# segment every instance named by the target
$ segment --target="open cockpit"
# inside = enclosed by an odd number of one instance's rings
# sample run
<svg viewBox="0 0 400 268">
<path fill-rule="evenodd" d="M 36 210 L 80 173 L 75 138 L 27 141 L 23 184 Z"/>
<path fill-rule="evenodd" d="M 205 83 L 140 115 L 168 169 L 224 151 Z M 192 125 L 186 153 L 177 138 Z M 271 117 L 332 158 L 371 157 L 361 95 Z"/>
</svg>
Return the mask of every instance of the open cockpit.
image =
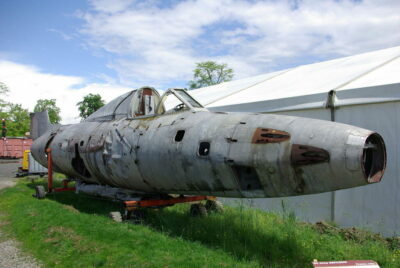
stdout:
<svg viewBox="0 0 400 268">
<path fill-rule="evenodd" d="M 117 119 L 128 118 L 136 119 L 137 118 L 157 116 L 165 114 L 169 114 L 188 110 L 197 111 L 206 110 L 203 106 L 187 93 L 186 89 L 170 89 L 165 92 L 161 98 L 160 94 L 153 87 L 143 87 L 129 92 L 116 98 L 101 108 L 85 119 L 85 121 L 109 121 Z"/>
</svg>

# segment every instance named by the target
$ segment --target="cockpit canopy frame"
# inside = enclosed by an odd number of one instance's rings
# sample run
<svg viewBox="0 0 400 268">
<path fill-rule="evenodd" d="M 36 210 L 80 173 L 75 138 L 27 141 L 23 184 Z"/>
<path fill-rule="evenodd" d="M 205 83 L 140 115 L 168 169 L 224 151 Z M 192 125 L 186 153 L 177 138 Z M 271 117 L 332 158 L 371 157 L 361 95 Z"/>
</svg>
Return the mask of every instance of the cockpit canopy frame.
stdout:
<svg viewBox="0 0 400 268">
<path fill-rule="evenodd" d="M 85 121 L 108 121 L 125 118 L 138 119 L 145 117 L 161 116 L 161 115 L 174 113 L 186 110 L 190 110 L 194 112 L 207 110 L 186 91 L 185 89 L 173 88 L 168 89 L 161 97 L 157 90 L 152 87 L 146 86 L 126 93 L 118 97 L 99 109 L 84 120 Z M 174 96 L 178 101 L 176 106 L 171 109 L 165 109 L 169 96 Z"/>
<path fill-rule="evenodd" d="M 156 109 L 156 114 L 160 115 L 165 113 L 178 112 L 182 110 L 186 110 L 190 109 L 194 112 L 204 110 L 206 110 L 202 105 L 189 94 L 188 93 L 185 89 L 174 88 L 170 88 L 165 92 L 161 98 L 161 100 Z M 172 109 L 170 110 L 166 110 L 165 104 L 167 99 L 170 95 L 173 95 L 181 102 Z"/>
</svg>

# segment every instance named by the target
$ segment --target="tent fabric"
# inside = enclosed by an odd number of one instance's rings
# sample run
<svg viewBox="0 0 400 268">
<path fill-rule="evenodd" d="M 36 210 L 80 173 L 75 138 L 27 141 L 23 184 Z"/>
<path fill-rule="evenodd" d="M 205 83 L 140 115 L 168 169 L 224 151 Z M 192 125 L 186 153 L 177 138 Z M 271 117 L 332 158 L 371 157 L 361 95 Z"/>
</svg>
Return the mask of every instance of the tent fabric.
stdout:
<svg viewBox="0 0 400 268">
<path fill-rule="evenodd" d="M 193 90 L 189 93 L 197 99 L 201 101 L 203 105 L 208 105 L 226 97 L 232 95 L 250 87 L 269 80 L 284 73 L 289 70 L 285 70 L 256 76 L 234 81 L 222 83 L 217 85 Z"/>
<path fill-rule="evenodd" d="M 323 93 L 319 101 L 313 99 L 314 105 L 323 105 L 326 100 L 326 94 L 332 90 L 337 92 L 357 88 L 400 83 L 400 77 L 399 73 L 400 65 L 400 46 L 391 48 L 313 64 L 305 65 L 290 69 L 224 83 L 190 91 L 192 95 L 207 107 L 228 107 L 233 105 L 257 103 Z"/>
</svg>

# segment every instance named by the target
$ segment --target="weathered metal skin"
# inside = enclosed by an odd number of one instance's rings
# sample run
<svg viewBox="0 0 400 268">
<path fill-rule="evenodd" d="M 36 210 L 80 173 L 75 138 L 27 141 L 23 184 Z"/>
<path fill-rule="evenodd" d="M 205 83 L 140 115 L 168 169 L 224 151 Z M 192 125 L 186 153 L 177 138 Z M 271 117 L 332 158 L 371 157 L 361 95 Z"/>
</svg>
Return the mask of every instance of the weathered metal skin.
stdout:
<svg viewBox="0 0 400 268">
<path fill-rule="evenodd" d="M 47 160 L 44 149 L 51 148 L 55 170 L 87 183 L 97 184 L 132 190 L 139 193 L 154 193 L 206 195 L 233 197 L 280 197 L 318 193 L 365 185 L 381 181 L 386 163 L 386 154 L 383 140 L 377 133 L 353 126 L 325 121 L 279 115 L 234 113 L 212 113 L 202 108 L 185 110 L 142 116 L 93 121 L 88 120 L 74 125 L 53 127 L 35 141 L 31 150 L 36 160 L 46 167 Z"/>
</svg>

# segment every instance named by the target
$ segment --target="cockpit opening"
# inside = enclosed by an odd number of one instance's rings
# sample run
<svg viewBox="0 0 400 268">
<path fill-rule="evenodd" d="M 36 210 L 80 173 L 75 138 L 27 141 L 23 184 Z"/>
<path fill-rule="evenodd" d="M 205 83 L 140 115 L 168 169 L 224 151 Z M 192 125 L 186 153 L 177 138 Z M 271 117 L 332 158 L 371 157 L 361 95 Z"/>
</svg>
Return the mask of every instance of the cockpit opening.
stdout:
<svg viewBox="0 0 400 268">
<path fill-rule="evenodd" d="M 160 96 L 157 91 L 153 88 L 147 87 L 143 87 L 139 89 L 138 89 L 135 94 L 132 101 L 132 113 L 133 117 L 137 117 L 141 116 L 150 115 L 154 114 L 157 106 L 160 102 Z"/>
<path fill-rule="evenodd" d="M 161 98 L 159 94 L 154 88 L 146 86 L 126 93 L 113 100 L 101 108 L 84 120 L 87 121 L 109 121 L 124 118 L 137 118 L 164 114 L 178 112 L 185 110 L 190 110 L 194 111 L 199 110 L 204 110 L 205 108 L 188 94 L 185 89 L 170 89 L 166 91 L 164 95 Z"/>
<path fill-rule="evenodd" d="M 160 114 L 178 112 L 184 110 L 189 110 L 204 109 L 204 107 L 192 97 L 183 89 L 169 89 L 162 97 L 160 102 L 155 113 Z"/>
</svg>

